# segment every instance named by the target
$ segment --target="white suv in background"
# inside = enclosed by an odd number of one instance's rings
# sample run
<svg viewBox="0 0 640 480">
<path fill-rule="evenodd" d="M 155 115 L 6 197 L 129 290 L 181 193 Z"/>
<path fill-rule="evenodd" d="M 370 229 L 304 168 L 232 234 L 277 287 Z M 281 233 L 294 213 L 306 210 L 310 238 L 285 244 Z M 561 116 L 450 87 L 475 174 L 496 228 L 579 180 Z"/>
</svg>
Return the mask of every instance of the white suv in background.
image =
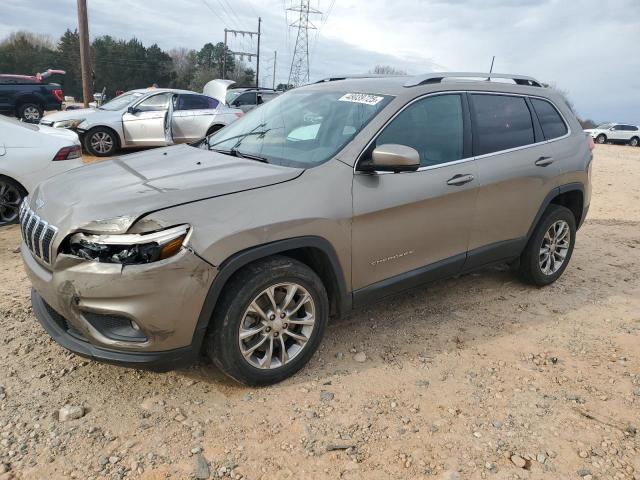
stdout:
<svg viewBox="0 0 640 480">
<path fill-rule="evenodd" d="M 613 123 L 605 123 L 594 128 L 585 130 L 595 141 L 596 143 L 603 144 L 608 142 L 615 143 L 627 144 L 634 147 L 640 145 L 640 128 L 634 125 Z"/>
</svg>

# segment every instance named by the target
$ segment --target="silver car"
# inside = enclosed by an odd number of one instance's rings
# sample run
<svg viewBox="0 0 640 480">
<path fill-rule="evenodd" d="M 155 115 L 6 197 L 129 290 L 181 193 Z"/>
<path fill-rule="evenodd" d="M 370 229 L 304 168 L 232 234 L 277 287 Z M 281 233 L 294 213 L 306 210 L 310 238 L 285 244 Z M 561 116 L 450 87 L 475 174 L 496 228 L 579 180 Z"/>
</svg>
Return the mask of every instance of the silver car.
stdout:
<svg viewBox="0 0 640 480">
<path fill-rule="evenodd" d="M 205 89 L 206 95 L 184 90 L 149 88 L 129 91 L 96 108 L 69 110 L 48 115 L 42 119 L 40 123 L 47 126 L 73 129 L 79 134 L 87 151 L 92 155 L 101 157 L 113 155 L 120 149 L 161 146 L 191 142 L 201 139 L 227 125 L 243 115 L 242 110 L 228 107 L 225 102 L 226 84 L 217 89 Z"/>
</svg>

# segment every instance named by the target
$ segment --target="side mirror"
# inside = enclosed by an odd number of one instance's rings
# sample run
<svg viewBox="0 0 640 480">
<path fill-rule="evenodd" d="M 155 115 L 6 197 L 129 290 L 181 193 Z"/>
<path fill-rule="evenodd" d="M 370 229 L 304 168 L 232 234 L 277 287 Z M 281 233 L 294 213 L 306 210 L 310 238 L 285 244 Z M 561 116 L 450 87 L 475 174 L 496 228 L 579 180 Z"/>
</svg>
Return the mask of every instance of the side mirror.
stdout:
<svg viewBox="0 0 640 480">
<path fill-rule="evenodd" d="M 614 131 L 615 129 L 615 127 L 611 127 L 610 129 L 609 127 L 609 131 Z"/>
<path fill-rule="evenodd" d="M 415 149 L 404 145 L 394 144 L 386 144 L 376 147 L 372 153 L 372 160 L 366 169 L 370 171 L 388 171 L 396 173 L 401 172 L 416 171 L 420 166 L 420 155 Z"/>
<path fill-rule="evenodd" d="M 135 114 L 137 111 L 136 107 L 130 106 L 127 109 L 127 113 L 131 114 Z"/>
</svg>

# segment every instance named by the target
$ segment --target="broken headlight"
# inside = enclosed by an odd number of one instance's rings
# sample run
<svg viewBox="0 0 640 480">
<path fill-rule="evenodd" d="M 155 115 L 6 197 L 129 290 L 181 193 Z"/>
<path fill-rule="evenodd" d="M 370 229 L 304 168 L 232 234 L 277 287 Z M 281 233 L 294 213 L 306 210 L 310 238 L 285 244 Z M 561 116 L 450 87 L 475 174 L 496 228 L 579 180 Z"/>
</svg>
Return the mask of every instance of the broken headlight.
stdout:
<svg viewBox="0 0 640 480">
<path fill-rule="evenodd" d="M 183 225 L 145 234 L 130 234 L 96 235 L 81 233 L 73 234 L 69 240 L 69 253 L 89 261 L 124 264 L 145 264 L 168 258 L 179 252 L 189 232 L 189 225 Z"/>
</svg>

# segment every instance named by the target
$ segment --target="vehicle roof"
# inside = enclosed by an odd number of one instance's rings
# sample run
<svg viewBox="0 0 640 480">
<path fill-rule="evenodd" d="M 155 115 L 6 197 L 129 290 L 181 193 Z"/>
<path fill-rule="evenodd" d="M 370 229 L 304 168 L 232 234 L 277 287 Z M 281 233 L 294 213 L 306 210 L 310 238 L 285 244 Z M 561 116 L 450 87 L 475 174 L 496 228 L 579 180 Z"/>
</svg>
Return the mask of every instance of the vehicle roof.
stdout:
<svg viewBox="0 0 640 480">
<path fill-rule="evenodd" d="M 205 94 L 197 92 L 186 90 L 181 89 L 165 88 L 153 88 L 149 87 L 151 88 L 137 89 L 130 90 L 123 93 L 130 93 L 132 92 L 145 94 L 154 93 L 165 93 L 188 94 L 202 95 L 206 96 Z"/>
<path fill-rule="evenodd" d="M 339 77 L 320 81 L 300 88 L 309 89 L 316 89 L 340 91 L 352 91 L 356 92 L 397 96 L 414 96 L 423 94 L 429 91 L 454 90 L 477 90 L 547 96 L 551 89 L 539 86 L 521 85 L 514 82 L 509 82 L 502 78 L 498 81 L 492 77 L 493 80 L 451 77 L 447 77 L 447 72 L 440 72 L 423 75 L 372 76 L 362 75 Z M 446 77 L 439 81 L 426 80 L 421 84 L 420 80 L 432 78 L 437 79 L 441 76 Z"/>
<path fill-rule="evenodd" d="M 13 74 L 0 74 L 0 79 L 8 79 L 17 80 L 28 81 L 32 82 L 39 83 L 38 79 L 34 76 L 23 75 Z"/>
</svg>

